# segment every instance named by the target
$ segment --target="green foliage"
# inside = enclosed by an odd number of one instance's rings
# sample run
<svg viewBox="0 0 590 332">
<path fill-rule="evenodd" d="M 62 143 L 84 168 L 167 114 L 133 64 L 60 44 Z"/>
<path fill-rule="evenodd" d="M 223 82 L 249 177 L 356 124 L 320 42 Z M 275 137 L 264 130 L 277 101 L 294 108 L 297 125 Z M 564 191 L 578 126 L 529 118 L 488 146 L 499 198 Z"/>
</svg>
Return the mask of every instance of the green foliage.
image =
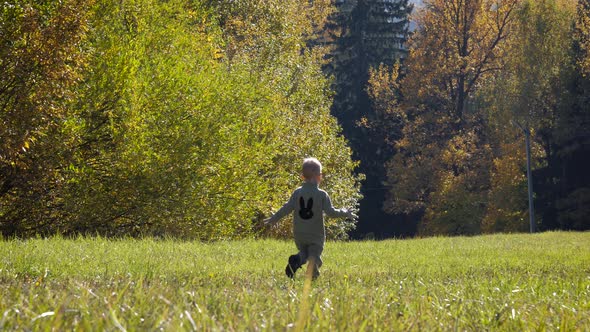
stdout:
<svg viewBox="0 0 590 332">
<path fill-rule="evenodd" d="M 0 294 L 1 330 L 144 330 L 282 330 L 295 324 L 305 301 L 310 305 L 304 325 L 293 327 L 311 331 L 342 330 L 539 330 L 588 330 L 590 326 L 590 233 L 545 233 L 536 235 L 504 235 L 367 242 L 328 242 L 324 254 L 324 264 L 320 278 L 313 283 L 309 297 L 304 297 L 303 275 L 299 273 L 292 282 L 283 274 L 287 258 L 296 249 L 292 243 L 272 240 L 205 243 L 170 240 L 107 240 L 100 238 L 9 240 L 0 241 Z"/>
<path fill-rule="evenodd" d="M 56 129 L 67 148 L 66 159 L 54 161 L 59 165 L 62 186 L 48 200 L 59 205 L 50 224 L 38 226 L 33 218 L 30 223 L 48 233 L 98 233 L 106 235 L 167 235 L 204 239 L 236 238 L 252 235 L 257 219 L 279 206 L 298 183 L 298 172 L 302 158 L 312 154 L 324 163 L 328 172 L 325 186 L 339 206 L 355 207 L 359 198 L 357 177 L 352 174 L 356 165 L 334 119 L 328 114 L 331 97 L 328 82 L 321 72 L 321 51 L 304 47 L 312 29 L 311 22 L 297 16 L 303 8 L 299 1 L 289 1 L 283 8 L 272 2 L 242 2 L 239 7 L 220 2 L 135 0 L 122 2 L 100 1 L 80 9 L 87 19 L 83 43 L 69 45 L 84 52 L 86 63 L 77 66 L 77 84 L 67 86 L 71 95 L 64 103 L 63 115 Z M 330 236 L 343 238 L 354 224 L 329 220 Z M 22 224 L 29 215 L 15 217 L 0 209 L 3 224 Z M 240 21 L 257 33 L 242 36 L 230 24 Z M 26 227 L 14 233 L 24 235 L 36 232 L 35 228 Z M 326 9 L 306 6 L 314 16 Z M 58 148 L 61 143 L 53 139 L 49 142 Z M 287 228 L 280 235 L 287 236 Z"/>
<path fill-rule="evenodd" d="M 506 58 L 507 67 L 496 78 L 496 84 L 502 88 L 498 93 L 497 107 L 512 113 L 511 120 L 516 121 L 534 130 L 551 127 L 555 118 L 554 113 L 560 96 L 563 92 L 563 85 L 564 74 L 572 63 L 569 58 L 572 41 L 572 26 L 574 22 L 575 8 L 571 0 L 543 0 L 541 1 L 522 1 L 516 13 L 516 22 L 508 47 L 511 55 Z"/>
</svg>

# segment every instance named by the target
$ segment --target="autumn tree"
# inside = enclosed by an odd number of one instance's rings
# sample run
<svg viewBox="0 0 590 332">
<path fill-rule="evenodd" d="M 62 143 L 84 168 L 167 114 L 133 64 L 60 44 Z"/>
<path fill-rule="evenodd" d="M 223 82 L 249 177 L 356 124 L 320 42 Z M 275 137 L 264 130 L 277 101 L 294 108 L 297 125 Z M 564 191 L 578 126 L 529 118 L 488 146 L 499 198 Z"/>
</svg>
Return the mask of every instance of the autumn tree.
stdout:
<svg viewBox="0 0 590 332">
<path fill-rule="evenodd" d="M 577 36 L 579 43 L 580 51 L 581 55 L 579 59 L 580 63 L 580 66 L 584 71 L 587 76 L 590 71 L 590 1 L 586 0 L 580 0 L 578 5 L 577 26 L 576 24 L 577 32 Z"/>
<path fill-rule="evenodd" d="M 12 234 L 29 229 L 39 229 L 56 219 L 55 212 L 63 202 L 54 198 L 63 184 L 63 168 L 69 161 L 70 140 L 61 133 L 63 123 L 69 114 L 68 103 L 75 96 L 74 87 L 81 79 L 81 74 L 87 59 L 84 45 L 85 33 L 88 28 L 88 9 L 93 1 L 71 0 L 56 2 L 22 1 L 4 1 L 0 15 L 0 104 L 0 231 L 5 234 Z"/>
<path fill-rule="evenodd" d="M 490 145 L 482 114 L 474 97 L 483 81 L 503 66 L 504 45 L 512 27 L 517 1 L 494 1 L 490 0 L 454 1 L 431 0 L 424 2 L 424 8 L 416 16 L 417 30 L 410 41 L 410 53 L 405 63 L 407 75 L 401 82 L 402 99 L 399 106 L 391 110 L 404 119 L 403 137 L 397 141 L 397 153 L 388 165 L 389 183 L 392 187 L 390 199 L 383 206 L 387 211 L 407 213 L 422 212 L 421 233 L 476 233 L 480 231 L 480 222 L 485 210 L 484 198 L 489 186 Z"/>
<path fill-rule="evenodd" d="M 493 87 L 494 90 L 483 94 L 492 99 L 487 105 L 491 116 L 489 121 L 494 131 L 496 146 L 512 146 L 507 150 L 499 149 L 495 157 L 493 174 L 499 179 L 503 176 L 499 168 L 505 168 L 520 158 L 520 165 L 524 166 L 524 139 L 522 129 L 532 132 L 533 148 L 533 167 L 537 169 L 535 173 L 535 182 L 539 215 L 537 219 L 544 228 L 554 228 L 556 210 L 554 206 L 559 190 L 556 186 L 557 180 L 554 175 L 561 166 L 561 162 L 555 154 L 556 143 L 553 129 L 559 116 L 562 103 L 569 98 L 565 88 L 573 63 L 571 55 L 573 17 L 575 17 L 575 2 L 570 0 L 544 0 L 540 1 L 522 1 L 516 12 L 514 30 L 506 47 L 509 52 L 506 57 L 506 69 L 495 75 L 495 79 L 488 84 L 488 88 Z M 505 182 L 503 185 L 496 181 L 492 186 L 487 218 L 496 214 L 496 223 L 513 225 L 506 230 L 521 229 L 527 223 L 517 219 L 524 215 L 518 211 L 526 211 L 519 197 L 525 196 L 525 192 L 514 191 L 512 195 L 504 194 L 496 197 L 497 192 L 504 192 L 510 188 L 523 188 L 522 177 L 511 171 L 513 179 L 521 178 L 521 181 Z M 507 199 L 515 203 L 510 208 L 506 203 Z"/>
</svg>

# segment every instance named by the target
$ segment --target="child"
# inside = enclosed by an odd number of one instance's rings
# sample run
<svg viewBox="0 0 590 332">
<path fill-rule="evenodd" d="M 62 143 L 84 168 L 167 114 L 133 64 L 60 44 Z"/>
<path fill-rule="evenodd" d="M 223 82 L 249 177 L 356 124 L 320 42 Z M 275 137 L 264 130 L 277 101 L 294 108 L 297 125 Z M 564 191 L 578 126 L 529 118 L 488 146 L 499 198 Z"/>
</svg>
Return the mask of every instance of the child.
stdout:
<svg viewBox="0 0 590 332">
<path fill-rule="evenodd" d="M 319 269 L 322 265 L 321 255 L 324 247 L 325 239 L 325 231 L 323 217 L 323 212 L 332 217 L 338 217 L 357 218 L 351 211 L 334 209 L 327 193 L 318 187 L 322 179 L 322 166 L 316 158 L 308 158 L 303 161 L 302 170 L 303 185 L 295 190 L 288 201 L 274 215 L 263 221 L 267 225 L 276 223 L 293 210 L 293 230 L 295 242 L 299 252 L 289 257 L 285 272 L 288 277 L 293 278 L 295 272 L 309 259 L 313 268 L 313 279 L 317 278 L 319 274 Z"/>
</svg>

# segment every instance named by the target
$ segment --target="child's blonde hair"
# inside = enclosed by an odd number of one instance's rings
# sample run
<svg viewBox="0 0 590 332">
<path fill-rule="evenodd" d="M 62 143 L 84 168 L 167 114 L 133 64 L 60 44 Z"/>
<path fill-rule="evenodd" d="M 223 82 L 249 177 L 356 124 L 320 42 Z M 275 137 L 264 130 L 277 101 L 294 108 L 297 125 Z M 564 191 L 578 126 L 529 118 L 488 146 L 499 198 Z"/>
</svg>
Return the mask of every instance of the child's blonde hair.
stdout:
<svg viewBox="0 0 590 332">
<path fill-rule="evenodd" d="M 303 160 L 302 169 L 302 173 L 303 177 L 307 180 L 311 180 L 312 179 L 316 176 L 321 175 L 322 171 L 322 166 L 318 159 L 314 158 L 307 158 Z"/>
</svg>

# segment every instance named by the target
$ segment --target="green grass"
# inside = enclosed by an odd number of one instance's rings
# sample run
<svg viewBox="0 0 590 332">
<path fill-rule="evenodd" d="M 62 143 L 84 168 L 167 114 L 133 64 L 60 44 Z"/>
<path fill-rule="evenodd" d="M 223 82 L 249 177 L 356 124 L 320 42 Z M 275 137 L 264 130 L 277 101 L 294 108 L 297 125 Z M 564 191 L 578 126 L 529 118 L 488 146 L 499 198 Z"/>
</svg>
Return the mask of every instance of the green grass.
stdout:
<svg viewBox="0 0 590 332">
<path fill-rule="evenodd" d="M 373 242 L 328 243 L 323 256 L 324 264 L 321 277 L 313 283 L 308 297 L 303 298 L 304 278 L 301 270 L 293 282 L 284 276 L 285 259 L 294 251 L 293 243 L 267 240 L 210 243 L 146 240 L 108 240 L 99 238 L 15 240 L 0 240 L 0 330 L 155 330 L 280 330 L 301 328 L 307 330 L 563 330 L 590 331 L 590 233 L 546 233 L 534 235 L 498 235 L 467 238 L 438 238 Z M 296 324 L 299 316 L 304 324 Z"/>
</svg>

